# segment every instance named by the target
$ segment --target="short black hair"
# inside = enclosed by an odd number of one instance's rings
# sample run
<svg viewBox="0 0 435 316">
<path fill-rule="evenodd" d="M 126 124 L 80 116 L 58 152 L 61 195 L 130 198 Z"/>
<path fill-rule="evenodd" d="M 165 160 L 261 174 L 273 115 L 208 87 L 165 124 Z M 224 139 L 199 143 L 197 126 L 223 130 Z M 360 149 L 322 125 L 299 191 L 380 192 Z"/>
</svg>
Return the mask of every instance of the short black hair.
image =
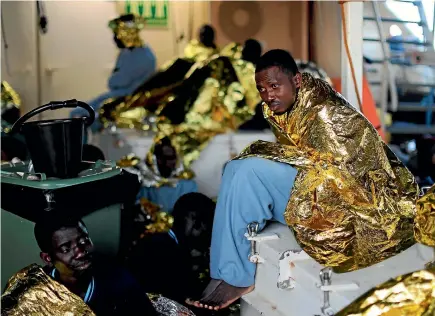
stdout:
<svg viewBox="0 0 435 316">
<path fill-rule="evenodd" d="M 163 148 L 165 147 L 169 147 L 173 148 L 175 152 L 177 152 L 176 151 L 169 138 L 170 137 L 165 137 L 155 144 L 154 149 L 154 154 L 158 156 L 162 155 L 163 153 Z"/>
<path fill-rule="evenodd" d="M 289 75 L 296 75 L 299 71 L 298 67 L 293 57 L 288 51 L 280 49 L 275 49 L 267 52 L 261 56 L 256 66 L 256 73 L 260 72 L 271 67 L 278 67 L 285 73 Z"/>
<path fill-rule="evenodd" d="M 204 24 L 200 29 L 200 33 L 203 33 L 205 35 L 214 37 L 215 33 L 215 31 L 213 27 L 209 24 Z"/>
<path fill-rule="evenodd" d="M 199 218 L 211 224 L 213 222 L 215 207 L 216 209 L 216 203 L 211 199 L 205 195 L 201 193 L 196 192 L 192 192 L 183 195 L 178 199 L 174 205 L 172 213 L 174 220 L 185 218 L 188 213 L 193 212 L 197 213 Z"/>
<path fill-rule="evenodd" d="M 116 19 L 123 22 L 128 22 L 136 20 L 135 19 L 135 15 L 133 14 L 125 14 L 118 17 L 120 18 Z"/>
<path fill-rule="evenodd" d="M 216 205 L 216 203 L 208 197 L 201 193 L 196 192 L 192 192 L 183 195 L 178 199 L 174 205 L 173 210 L 171 214 L 174 219 L 173 231 L 177 234 L 185 230 L 186 220 L 191 213 L 195 214 L 196 224 L 203 224 L 207 227 L 202 237 L 207 245 L 210 246 L 212 228 Z M 177 238 L 183 238 L 183 236 L 177 235 Z"/>
<path fill-rule="evenodd" d="M 59 230 L 63 228 L 68 228 L 75 227 L 79 224 L 82 224 L 85 228 L 86 226 L 83 221 L 79 218 L 74 217 L 70 216 L 70 217 L 59 214 L 49 216 L 45 216 L 36 222 L 34 229 L 34 233 L 36 241 L 39 247 L 42 252 L 50 253 L 52 250 L 52 238 L 54 233 Z"/>
<path fill-rule="evenodd" d="M 257 40 L 253 39 L 249 39 L 245 41 L 244 46 L 242 52 L 242 58 L 255 64 L 256 64 L 261 56 L 262 51 L 262 47 L 260 43 Z"/>
</svg>

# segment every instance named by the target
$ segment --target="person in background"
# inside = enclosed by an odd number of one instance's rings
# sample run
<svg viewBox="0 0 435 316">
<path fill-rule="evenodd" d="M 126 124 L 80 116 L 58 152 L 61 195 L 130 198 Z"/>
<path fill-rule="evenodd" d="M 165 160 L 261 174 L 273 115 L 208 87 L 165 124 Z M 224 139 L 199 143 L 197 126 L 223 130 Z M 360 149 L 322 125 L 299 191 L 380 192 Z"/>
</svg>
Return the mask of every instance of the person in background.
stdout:
<svg viewBox="0 0 435 316">
<path fill-rule="evenodd" d="M 189 269 L 189 274 L 198 277 L 192 281 L 205 280 L 199 276 L 208 271 L 210 254 L 209 250 L 211 242 L 214 213 L 216 206 L 215 202 L 203 194 L 199 193 L 189 193 L 180 197 L 175 204 L 172 214 L 174 218 L 174 223 L 172 229 L 173 235 L 183 253 L 188 254 L 187 260 Z M 202 289 L 197 282 L 194 288 L 197 295 L 201 293 L 197 291 Z"/>
<path fill-rule="evenodd" d="M 255 109 L 255 113 L 253 117 L 248 121 L 242 124 L 239 128 L 239 130 L 253 130 L 257 131 L 270 130 L 270 125 L 264 117 L 262 109 L 262 102 L 259 102 Z M 256 65 L 261 56 L 262 52 L 262 46 L 257 40 L 253 39 L 249 39 L 245 41 L 245 43 L 242 52 L 242 59 L 250 62 Z"/>
<path fill-rule="evenodd" d="M 203 61 L 207 59 L 213 55 L 219 53 L 219 49 L 215 43 L 215 33 L 214 28 L 210 25 L 204 25 L 199 29 L 198 39 L 194 39 L 190 41 L 187 45 L 184 50 L 184 58 L 191 59 L 196 62 Z"/>
<path fill-rule="evenodd" d="M 200 294 L 203 288 L 209 280 L 208 276 L 209 258 L 209 248 L 213 223 L 214 212 L 216 205 L 211 199 L 200 193 L 189 193 L 180 197 L 174 206 L 172 215 L 174 220 L 172 228 L 169 232 L 162 232 L 150 234 L 144 234 L 140 240 L 136 240 L 126 260 L 126 266 L 149 293 L 159 293 L 171 299 L 182 302 L 188 297 Z M 149 257 L 150 253 L 153 257 L 151 261 Z"/>
<path fill-rule="evenodd" d="M 65 286 L 68 290 L 82 298 L 87 305 L 98 315 L 117 315 L 121 316 L 130 315 L 157 315 L 151 302 L 143 289 L 125 269 L 111 264 L 107 259 L 99 263 L 93 256 L 93 244 L 85 225 L 81 220 L 53 215 L 36 223 L 34 231 L 36 240 L 41 251 L 40 256 L 45 264 L 44 271 L 55 280 Z"/>
<path fill-rule="evenodd" d="M 115 67 L 108 81 L 108 85 L 109 91 L 90 101 L 89 104 L 98 114 L 98 110 L 104 102 L 110 98 L 122 97 L 132 94 L 140 85 L 151 77 L 156 72 L 156 58 L 151 48 L 143 43 L 139 33 L 144 26 L 144 20 L 132 14 L 126 14 L 109 22 L 109 26 L 114 33 L 114 40 L 117 46 L 120 50 Z M 71 117 L 80 117 L 86 115 L 86 110 L 79 108 L 71 112 Z M 96 120 L 91 129 L 94 132 L 101 128 L 101 124 Z"/>
<path fill-rule="evenodd" d="M 133 156 L 129 156 L 125 157 L 118 162 L 119 166 L 124 168 L 131 173 L 137 174 L 142 184 L 142 186 L 137 196 L 138 201 L 143 198 L 155 204 L 159 205 L 164 212 L 171 213 L 175 203 L 182 195 L 192 192 L 197 192 L 198 188 L 196 183 L 193 179 L 194 175 L 192 171 L 186 169 L 183 164 L 182 158 L 178 153 L 168 137 L 164 137 L 155 141 L 155 144 L 148 153 L 144 161 L 137 157 Z"/>
<path fill-rule="evenodd" d="M 154 146 L 154 156 L 153 163 L 149 164 L 151 170 L 164 179 L 168 179 L 163 185 L 159 186 L 152 185 L 150 186 L 142 186 L 142 187 L 138 195 L 139 198 L 145 198 L 152 202 L 161 206 L 163 211 L 171 213 L 176 201 L 184 194 L 192 192 L 197 192 L 198 188 L 196 182 L 192 179 L 181 179 L 177 177 L 180 173 L 180 167 L 179 158 L 175 149 L 168 138 L 164 138 Z M 181 175 L 184 174 L 182 171 Z"/>
<path fill-rule="evenodd" d="M 249 39 L 245 41 L 242 51 L 242 58 L 243 60 L 248 61 L 255 65 L 257 65 L 256 64 L 260 58 L 262 53 L 262 45 L 257 40 L 253 39 Z"/>
</svg>

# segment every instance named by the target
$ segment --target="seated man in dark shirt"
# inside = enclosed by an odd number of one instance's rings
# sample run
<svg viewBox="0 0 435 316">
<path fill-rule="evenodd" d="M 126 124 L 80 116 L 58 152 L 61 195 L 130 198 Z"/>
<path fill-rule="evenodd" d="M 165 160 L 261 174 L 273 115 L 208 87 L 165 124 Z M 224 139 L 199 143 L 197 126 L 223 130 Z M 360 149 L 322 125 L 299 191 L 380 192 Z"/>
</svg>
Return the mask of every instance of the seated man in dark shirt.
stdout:
<svg viewBox="0 0 435 316">
<path fill-rule="evenodd" d="M 72 292 L 82 298 L 87 305 L 92 309 L 97 316 L 105 315 L 156 315 L 153 306 L 143 289 L 127 271 L 104 262 L 98 264 L 93 258 L 93 245 L 85 225 L 81 220 L 71 219 L 52 218 L 36 224 L 35 229 L 36 240 L 41 250 L 41 258 L 47 265 L 43 270 L 58 282 L 62 284 Z"/>
<path fill-rule="evenodd" d="M 173 300 L 180 302 L 193 295 L 200 295 L 204 287 L 209 281 L 208 273 L 209 261 L 209 247 L 211 240 L 211 233 L 213 222 L 215 203 L 208 197 L 200 193 L 193 192 L 181 196 L 175 204 L 173 212 L 174 222 L 172 229 L 167 233 L 146 234 L 138 241 L 129 254 L 126 262 L 126 266 L 142 285 L 148 293 L 159 293 Z M 149 258 L 152 253 L 152 259 Z"/>
</svg>

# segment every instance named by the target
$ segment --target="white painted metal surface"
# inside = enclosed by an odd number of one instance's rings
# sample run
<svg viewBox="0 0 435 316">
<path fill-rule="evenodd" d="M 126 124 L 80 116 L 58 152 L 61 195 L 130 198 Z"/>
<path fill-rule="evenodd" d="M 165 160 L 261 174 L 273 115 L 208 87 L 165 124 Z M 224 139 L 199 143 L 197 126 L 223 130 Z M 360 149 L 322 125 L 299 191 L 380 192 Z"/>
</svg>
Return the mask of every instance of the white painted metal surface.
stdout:
<svg viewBox="0 0 435 316">
<path fill-rule="evenodd" d="M 373 287 L 391 278 L 424 268 L 425 264 L 434 259 L 433 249 L 422 245 L 414 245 L 396 256 L 370 267 L 356 271 L 341 274 L 331 273 L 330 284 L 321 284 L 320 273 L 324 267 L 309 257 L 301 260 L 289 260 L 286 265 L 290 271 L 287 272 L 287 276 L 291 275 L 293 286 L 286 289 L 279 289 L 279 281 L 284 279 L 282 262 L 280 260 L 287 251 L 302 254 L 301 249 L 291 231 L 287 226 L 277 223 L 270 223 L 263 232 L 267 234 L 278 234 L 279 240 L 265 241 L 258 244 L 257 251 L 265 261 L 257 266 L 256 282 L 254 291 L 243 297 L 241 316 L 253 315 L 273 316 L 277 315 L 304 316 L 324 315 L 321 308 L 324 307 L 325 291 L 327 291 L 331 310 L 335 313 L 352 302 L 358 297 Z"/>
<path fill-rule="evenodd" d="M 363 58 L 362 54 L 363 50 L 363 2 L 355 2 L 351 1 L 344 4 L 346 19 L 346 27 L 347 31 L 346 33 L 350 51 L 352 61 L 354 66 L 357 86 L 360 96 L 362 99 L 363 79 Z M 353 106 L 359 109 L 359 104 L 352 76 L 350 64 L 347 56 L 343 38 L 344 35 L 342 31 L 341 65 L 341 72 L 342 94 Z"/>
</svg>

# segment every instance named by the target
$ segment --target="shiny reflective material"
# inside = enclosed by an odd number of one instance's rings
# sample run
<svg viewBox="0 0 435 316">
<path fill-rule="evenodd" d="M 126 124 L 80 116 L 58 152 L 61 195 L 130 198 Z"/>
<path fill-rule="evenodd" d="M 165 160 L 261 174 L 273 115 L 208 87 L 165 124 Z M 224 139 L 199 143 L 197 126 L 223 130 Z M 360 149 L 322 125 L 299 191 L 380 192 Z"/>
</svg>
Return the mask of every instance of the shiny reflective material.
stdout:
<svg viewBox="0 0 435 316">
<path fill-rule="evenodd" d="M 435 268 L 423 270 L 400 276 L 394 279 L 388 281 L 376 287 L 369 291 L 338 313 L 335 316 L 431 316 L 435 315 Z"/>
<path fill-rule="evenodd" d="M 21 100 L 19 96 L 13 88 L 5 81 L 1 81 L 1 113 L 3 114 L 4 111 L 8 109 L 13 107 L 20 108 L 21 104 Z"/>
<path fill-rule="evenodd" d="M 148 103 L 153 97 L 146 92 L 132 97 L 130 101 L 136 98 L 137 105 L 127 102 L 119 104 L 110 115 L 118 126 L 122 121 L 122 127 L 128 127 L 143 130 L 153 129 L 157 132 L 156 141 L 168 136 L 176 150 L 182 157 L 184 166 L 188 168 L 198 158 L 201 151 L 215 135 L 236 129 L 254 115 L 256 106 L 260 101 L 254 78 L 255 68 L 252 63 L 239 59 L 235 59 L 224 56 L 216 55 L 204 63 L 197 62 L 190 69 L 184 81 L 176 88 L 167 90 L 161 98 L 155 112 L 157 117 L 152 121 L 156 123 L 153 127 L 148 123 L 142 123 L 150 112 L 139 104 L 143 101 Z M 187 114 L 180 114 L 177 119 L 181 120 L 180 124 L 173 124 L 164 116 L 181 110 Z M 147 165 L 152 165 L 151 152 L 147 156 Z M 141 97 L 149 95 L 145 99 Z M 137 117 L 132 111 L 136 111 Z M 128 112 L 129 118 L 125 117 Z"/>
<path fill-rule="evenodd" d="M 37 265 L 33 264 L 20 271 L 10 279 L 1 299 L 2 311 L 2 315 L 13 316 L 31 315 L 34 316 L 64 316 L 79 315 L 96 316 L 81 298 L 71 292 L 65 287 L 59 283 L 53 280 Z"/>
<path fill-rule="evenodd" d="M 136 47 L 142 47 L 144 44 L 142 40 L 139 35 L 140 30 L 145 26 L 145 21 L 142 17 L 134 16 L 134 19 L 131 21 L 123 21 L 119 18 L 114 19 L 109 22 L 109 26 L 112 30 L 117 38 L 123 43 L 125 47 L 129 48 Z"/>
<path fill-rule="evenodd" d="M 147 131 L 156 131 L 157 128 L 155 123 L 160 115 L 166 104 L 174 100 L 177 90 L 183 83 L 188 72 L 196 62 L 204 62 L 214 55 L 218 53 L 218 50 L 205 46 L 197 40 L 192 40 L 186 47 L 184 52 L 185 56 L 170 61 L 164 64 L 160 69 L 157 74 L 143 84 L 130 96 L 119 98 L 114 98 L 106 100 L 100 112 L 100 118 L 106 128 L 113 122 L 117 127 L 142 130 Z"/>
<path fill-rule="evenodd" d="M 157 313 L 162 316 L 195 316 L 195 314 L 186 307 L 172 300 L 162 296 L 158 295 L 152 295 L 148 294 L 148 298 L 149 297 Z"/>
<path fill-rule="evenodd" d="M 255 107 L 260 101 L 254 78 L 255 72 L 255 66 L 251 63 L 240 59 L 240 45 L 230 44 L 223 50 L 224 54 L 215 54 L 203 60 L 192 63 L 186 60 L 178 59 L 165 70 L 161 71 L 141 87 L 133 96 L 107 102 L 99 113 L 106 128 L 112 121 L 117 127 L 157 131 L 168 130 L 167 124 L 182 125 L 176 129 L 184 131 L 191 135 L 199 130 L 206 130 L 205 133 L 223 133 L 227 128 L 234 129 L 251 118 L 255 111 Z M 146 121 L 150 114 L 154 116 L 153 125 Z"/>
<path fill-rule="evenodd" d="M 0 104 L 1 112 L 1 132 L 9 133 L 11 126 L 19 117 L 21 104 L 21 100 L 19 96 L 16 92 L 6 81 L 1 81 L 1 100 Z"/>
<path fill-rule="evenodd" d="M 167 233 L 172 228 L 174 220 L 173 216 L 165 212 L 162 212 L 160 207 L 157 205 L 144 198 L 140 199 L 140 204 L 143 212 L 147 214 L 151 223 L 146 225 L 143 234 L 140 235 L 140 239 L 141 238 L 148 234 L 161 233 Z"/>
<path fill-rule="evenodd" d="M 187 45 L 184 50 L 184 56 L 185 58 L 194 60 L 196 62 L 200 62 L 204 61 L 209 58 L 213 55 L 219 53 L 219 50 L 216 48 L 208 47 L 203 44 L 199 41 L 195 39 L 196 40 L 191 40 Z"/>
<path fill-rule="evenodd" d="M 177 153 L 177 163 L 175 168 L 168 178 L 163 177 L 160 173 L 157 164 L 157 160 L 154 153 L 155 145 L 159 143 L 165 136 L 160 134 L 161 137 L 157 136 L 154 140 L 154 142 L 144 161 L 143 161 L 138 157 L 133 154 L 127 156 L 118 161 L 117 165 L 138 176 L 142 186 L 149 187 L 175 186 L 179 180 L 187 180 L 192 179 L 196 176 L 193 171 L 185 167 L 182 157 L 179 153 L 179 148 L 172 142 L 171 142 Z"/>
<path fill-rule="evenodd" d="M 415 234 L 415 238 L 417 242 L 424 244 L 428 246 L 435 247 L 435 184 L 417 201 L 417 212 L 415 220 L 415 226 L 414 230 Z"/>
<path fill-rule="evenodd" d="M 276 116 L 264 105 L 264 113 L 280 143 L 273 143 L 258 141 L 247 147 L 236 159 L 241 159 L 255 156 L 290 164 L 299 170 L 285 214 L 288 225 L 293 228 L 298 241 L 306 252 L 319 263 L 333 268 L 335 272 L 351 271 L 372 265 L 395 255 L 414 244 L 413 225 L 415 213 L 415 202 L 418 196 L 418 188 L 413 176 L 382 141 L 374 127 L 339 94 L 334 91 L 325 81 L 314 78 L 305 72 L 302 76 L 302 86 L 297 95 L 297 101 L 288 113 Z"/>
</svg>

